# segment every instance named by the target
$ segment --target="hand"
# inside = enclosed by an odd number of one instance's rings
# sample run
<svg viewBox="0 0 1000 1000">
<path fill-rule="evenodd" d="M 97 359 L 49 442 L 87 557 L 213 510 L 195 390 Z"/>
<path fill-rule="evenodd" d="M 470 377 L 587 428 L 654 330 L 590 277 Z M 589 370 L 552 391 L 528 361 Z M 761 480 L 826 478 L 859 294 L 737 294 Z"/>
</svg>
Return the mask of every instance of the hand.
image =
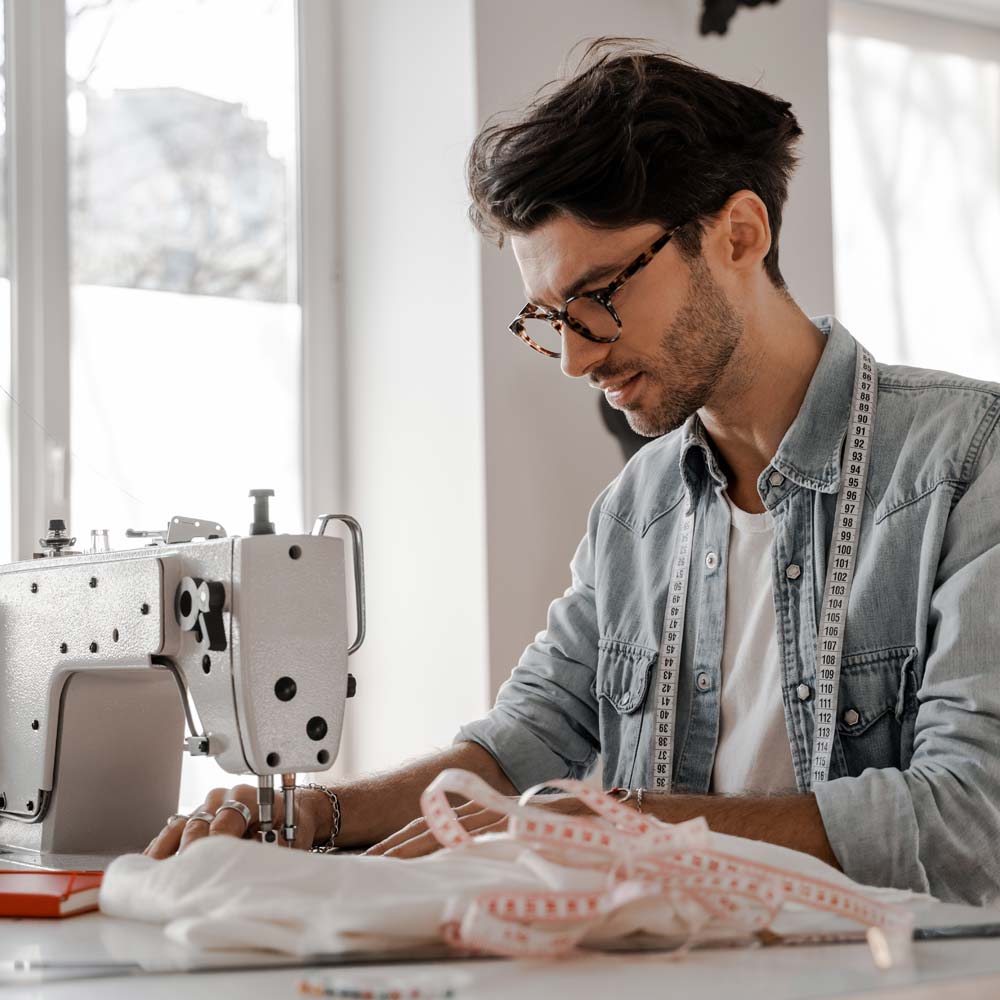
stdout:
<svg viewBox="0 0 1000 1000">
<path fill-rule="evenodd" d="M 364 852 L 364 856 L 382 856 L 400 858 L 413 858 L 423 856 L 439 850 L 441 845 L 428 829 L 425 819 L 421 816 L 412 821 L 396 833 Z M 467 802 L 454 810 L 465 830 L 474 835 L 503 832 L 507 829 L 508 819 L 506 815 L 487 809 L 475 802 Z M 588 813 L 588 809 L 574 798 L 567 797 L 545 801 L 533 801 L 534 806 L 565 814 Z M 518 796 L 510 796 L 514 802 Z"/>
<path fill-rule="evenodd" d="M 209 792 L 204 801 L 191 815 L 204 811 L 215 815 L 211 824 L 179 816 L 165 826 L 143 851 L 146 856 L 161 859 L 183 850 L 192 843 L 206 836 L 227 836 L 246 839 L 255 839 L 259 829 L 256 786 L 242 784 L 229 789 L 217 788 Z M 307 849 L 317 842 L 322 843 L 329 837 L 331 817 L 329 801 L 323 793 L 313 789 L 299 788 L 296 792 L 296 836 L 292 846 L 298 849 Z M 276 789 L 272 814 L 275 818 L 273 829 L 277 836 L 276 845 L 289 846 L 281 833 L 283 813 L 283 794 Z M 250 824 L 246 824 L 242 815 L 234 809 L 219 810 L 226 800 L 236 800 L 247 806 L 251 813 Z"/>
</svg>

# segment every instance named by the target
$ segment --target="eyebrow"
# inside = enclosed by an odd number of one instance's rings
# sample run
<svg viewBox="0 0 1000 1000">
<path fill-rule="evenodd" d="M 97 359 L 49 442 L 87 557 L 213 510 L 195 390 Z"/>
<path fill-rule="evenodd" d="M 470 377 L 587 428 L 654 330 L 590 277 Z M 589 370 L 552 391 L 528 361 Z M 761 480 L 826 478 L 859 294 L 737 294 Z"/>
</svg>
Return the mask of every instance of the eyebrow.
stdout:
<svg viewBox="0 0 1000 1000">
<path fill-rule="evenodd" d="M 605 277 L 613 277 L 622 271 L 627 265 L 620 260 L 616 262 L 596 265 L 590 268 L 567 288 L 562 297 L 562 304 L 568 299 L 578 294 L 590 284 Z M 525 297 L 534 305 L 544 308 L 552 308 L 544 303 L 533 301 L 526 288 L 524 290 Z"/>
</svg>

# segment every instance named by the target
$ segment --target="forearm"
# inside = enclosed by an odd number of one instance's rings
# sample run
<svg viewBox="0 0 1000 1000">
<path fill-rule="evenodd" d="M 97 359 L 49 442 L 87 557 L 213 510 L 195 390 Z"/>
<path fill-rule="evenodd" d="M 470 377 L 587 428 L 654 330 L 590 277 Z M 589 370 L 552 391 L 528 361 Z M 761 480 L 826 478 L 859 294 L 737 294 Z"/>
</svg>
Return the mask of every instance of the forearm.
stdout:
<svg viewBox="0 0 1000 1000">
<path fill-rule="evenodd" d="M 422 792 L 441 771 L 452 767 L 474 772 L 502 794 L 514 794 L 515 790 L 493 757 L 480 745 L 470 742 L 462 742 L 388 772 L 364 777 L 345 783 L 332 785 L 340 800 L 342 819 L 341 830 L 336 843 L 344 847 L 366 846 L 377 843 L 403 827 L 420 814 L 419 798 Z M 317 840 L 321 842 L 329 837 L 329 822 L 317 829 Z"/>
<path fill-rule="evenodd" d="M 733 796 L 725 795 L 658 795 L 646 793 L 643 811 L 665 822 L 676 823 L 703 816 L 713 831 L 767 842 L 810 854 L 839 869 L 839 865 L 828 840 L 814 795 Z"/>
</svg>

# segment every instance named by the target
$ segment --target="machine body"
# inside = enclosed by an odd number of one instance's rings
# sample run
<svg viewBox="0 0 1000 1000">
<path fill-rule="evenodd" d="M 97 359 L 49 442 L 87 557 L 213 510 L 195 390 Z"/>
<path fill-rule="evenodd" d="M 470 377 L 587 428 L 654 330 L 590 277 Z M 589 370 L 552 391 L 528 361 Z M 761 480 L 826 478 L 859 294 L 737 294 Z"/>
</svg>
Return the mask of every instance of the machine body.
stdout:
<svg viewBox="0 0 1000 1000">
<path fill-rule="evenodd" d="M 321 533 L 333 517 L 349 523 L 353 537 L 358 630 L 351 651 L 363 641 L 363 560 L 360 529 L 350 517 L 328 514 L 310 534 L 191 538 L 168 529 L 150 546 L 122 551 L 56 555 L 0 568 L 0 861 L 37 856 L 43 865 L 59 856 L 113 855 L 143 849 L 177 806 L 182 751 L 211 756 L 232 775 L 255 775 L 261 788 L 270 787 L 274 776 L 327 770 L 337 758 L 349 688 L 347 595 L 344 541 Z M 203 525 L 190 519 L 174 519 L 172 524 Z"/>
</svg>

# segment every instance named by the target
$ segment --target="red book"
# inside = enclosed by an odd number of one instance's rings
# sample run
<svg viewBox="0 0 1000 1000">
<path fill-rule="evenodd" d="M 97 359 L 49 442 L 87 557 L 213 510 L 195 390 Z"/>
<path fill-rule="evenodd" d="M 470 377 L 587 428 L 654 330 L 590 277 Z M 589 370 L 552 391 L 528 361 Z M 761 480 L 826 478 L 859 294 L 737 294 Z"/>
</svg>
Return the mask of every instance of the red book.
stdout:
<svg viewBox="0 0 1000 1000">
<path fill-rule="evenodd" d="M 103 876 L 103 872 L 56 872 L 23 869 L 0 871 L 0 917 L 21 917 L 40 918 L 68 916 L 97 909 L 99 889 Z"/>
</svg>

